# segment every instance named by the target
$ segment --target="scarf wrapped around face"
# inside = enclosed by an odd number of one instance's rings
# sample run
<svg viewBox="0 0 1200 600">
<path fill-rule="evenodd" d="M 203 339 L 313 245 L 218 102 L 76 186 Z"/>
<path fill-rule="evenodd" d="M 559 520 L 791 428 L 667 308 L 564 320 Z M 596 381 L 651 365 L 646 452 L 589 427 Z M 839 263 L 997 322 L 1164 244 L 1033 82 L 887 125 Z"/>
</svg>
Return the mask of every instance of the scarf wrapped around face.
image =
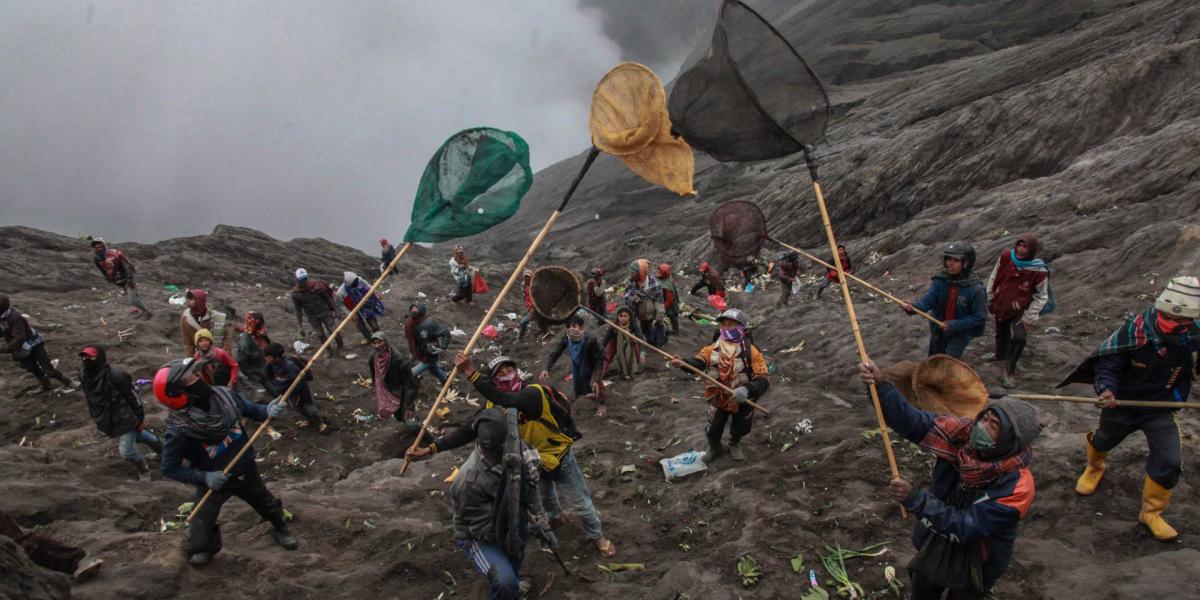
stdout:
<svg viewBox="0 0 1200 600">
<path fill-rule="evenodd" d="M 390 346 L 385 345 L 382 349 L 376 350 L 373 358 L 375 395 L 376 399 L 377 415 L 381 418 L 391 417 L 403 404 L 402 399 L 393 394 L 387 387 L 384 381 L 389 369 L 391 354 Z"/>
<path fill-rule="evenodd" d="M 238 426 L 241 414 L 236 402 L 225 388 L 213 388 L 209 398 L 208 410 L 199 407 L 191 401 L 184 409 L 169 411 L 166 420 L 167 427 L 181 432 L 188 437 L 210 444 L 222 441 Z"/>
<path fill-rule="evenodd" d="M 919 445 L 933 453 L 938 457 L 955 465 L 959 473 L 962 484 L 972 488 L 985 488 L 1004 474 L 1016 471 L 1030 464 L 1032 460 L 1032 449 L 1026 448 L 1009 457 L 994 461 L 982 459 L 970 443 L 971 431 L 976 420 L 962 417 L 938 416 Z"/>
</svg>

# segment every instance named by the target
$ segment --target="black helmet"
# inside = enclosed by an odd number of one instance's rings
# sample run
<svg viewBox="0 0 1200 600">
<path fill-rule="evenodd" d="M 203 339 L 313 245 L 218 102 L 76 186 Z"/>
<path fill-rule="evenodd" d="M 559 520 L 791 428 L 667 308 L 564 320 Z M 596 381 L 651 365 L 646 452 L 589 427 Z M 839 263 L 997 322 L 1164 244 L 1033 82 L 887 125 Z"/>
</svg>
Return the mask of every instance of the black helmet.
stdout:
<svg viewBox="0 0 1200 600">
<path fill-rule="evenodd" d="M 976 257 L 976 251 L 970 243 L 963 241 L 950 243 L 942 253 L 943 261 L 945 257 L 954 257 L 963 261 L 963 272 L 972 271 Z"/>
</svg>

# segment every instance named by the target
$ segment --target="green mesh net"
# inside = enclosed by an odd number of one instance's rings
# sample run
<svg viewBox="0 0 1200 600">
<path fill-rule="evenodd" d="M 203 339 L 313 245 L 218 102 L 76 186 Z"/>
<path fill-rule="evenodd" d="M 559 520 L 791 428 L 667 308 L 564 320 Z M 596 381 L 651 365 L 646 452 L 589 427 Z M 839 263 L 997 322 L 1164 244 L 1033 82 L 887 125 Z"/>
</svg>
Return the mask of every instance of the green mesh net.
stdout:
<svg viewBox="0 0 1200 600">
<path fill-rule="evenodd" d="M 479 233 L 507 219 L 517 211 L 522 198 L 532 185 L 533 175 L 529 162 L 529 149 L 527 143 L 515 133 L 485 127 L 465 130 L 454 135 L 441 146 L 428 163 L 421 179 L 413 206 L 411 224 L 404 236 L 405 242 L 440 242 Z"/>
</svg>

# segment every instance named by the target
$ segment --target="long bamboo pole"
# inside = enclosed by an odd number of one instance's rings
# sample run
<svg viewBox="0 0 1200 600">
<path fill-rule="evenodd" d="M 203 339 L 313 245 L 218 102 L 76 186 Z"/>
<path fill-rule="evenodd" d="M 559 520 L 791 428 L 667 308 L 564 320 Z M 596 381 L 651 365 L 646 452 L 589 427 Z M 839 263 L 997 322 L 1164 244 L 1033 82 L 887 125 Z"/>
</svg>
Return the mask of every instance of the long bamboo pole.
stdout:
<svg viewBox="0 0 1200 600">
<path fill-rule="evenodd" d="M 502 301 L 518 280 L 535 252 L 539 248 L 547 234 L 556 222 L 582 179 L 599 153 L 599 149 L 592 147 L 580 171 L 567 192 L 559 207 L 552 213 L 519 262 L 489 308 L 462 352 L 469 356 L 484 329 L 497 312 Z M 453 367 L 423 422 L 409 450 L 415 450 L 422 439 L 433 419 L 437 410 L 453 384 L 458 373 L 457 366 Z M 407 456 L 399 474 L 403 477 L 412 461 Z"/>
<path fill-rule="evenodd" d="M 864 280 L 851 273 L 847 272 L 846 276 L 883 296 L 889 300 L 901 306 L 906 306 L 908 303 Z M 798 248 L 783 242 L 772 237 L 768 236 L 768 240 L 772 241 L 813 261 L 829 269 L 836 269 L 835 265 L 826 262 L 817 257 Z M 937 319 L 928 313 L 915 308 L 911 308 L 915 313 L 935 324 L 944 327 L 945 323 Z"/>
<path fill-rule="evenodd" d="M 837 242 L 819 181 L 817 166 L 808 146 L 805 146 L 804 152 L 831 253 L 834 259 L 845 306 L 854 336 L 857 349 L 861 362 L 866 364 L 871 360 L 866 350 L 847 283 L 846 274 L 837 249 Z M 871 384 L 869 390 L 891 473 L 893 479 L 899 479 L 900 475 L 890 440 L 887 424 L 883 414 L 876 385 Z M 907 511 L 901 505 L 901 515 L 907 519 Z"/>
<path fill-rule="evenodd" d="M 1155 408 L 1162 408 L 1177 409 L 1181 408 L 1200 409 L 1200 403 L 1192 402 L 1149 401 L 1139 400 L 1116 400 L 1116 406 Z M 1056 401 L 1089 404 L 1100 406 L 1105 403 L 1094 397 L 1084 397 L 1035 394 L 1009 394 L 1013 397 L 1024 400 L 1045 401 Z"/>
<path fill-rule="evenodd" d="M 337 336 L 357 315 L 360 310 L 374 295 L 377 289 L 393 270 L 400 260 L 412 248 L 412 242 L 404 244 L 390 263 L 376 280 L 367 293 L 343 319 L 340 323 L 317 350 L 309 361 L 301 370 L 287 389 L 280 397 L 287 399 L 304 380 L 305 376 L 317 361 L 335 340 Z M 269 417 L 262 422 L 255 432 L 242 448 L 221 472 L 227 475 L 232 470 L 254 443 L 268 427 L 272 419 Z M 186 522 L 190 522 L 213 493 L 213 490 L 209 489 L 188 515 Z"/>
<path fill-rule="evenodd" d="M 580 306 L 582 309 L 595 316 L 614 328 L 631 340 L 664 357 L 672 360 L 678 357 L 647 343 L 629 331 L 599 314 L 589 308 Z M 681 367 L 695 374 L 706 380 L 711 384 L 733 395 L 734 390 L 706 373 L 684 362 Z M 763 413 L 769 415 L 769 411 L 751 400 L 747 399 L 745 403 Z"/>
</svg>

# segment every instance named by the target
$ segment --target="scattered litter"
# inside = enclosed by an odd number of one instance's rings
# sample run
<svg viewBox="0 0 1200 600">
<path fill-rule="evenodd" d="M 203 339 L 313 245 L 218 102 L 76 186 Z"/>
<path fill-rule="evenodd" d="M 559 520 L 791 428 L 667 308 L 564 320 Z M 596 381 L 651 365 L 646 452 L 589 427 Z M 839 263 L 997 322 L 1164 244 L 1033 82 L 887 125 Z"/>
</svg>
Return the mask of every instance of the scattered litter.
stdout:
<svg viewBox="0 0 1200 600">
<path fill-rule="evenodd" d="M 273 441 L 276 441 L 282 438 L 282 434 L 275 430 L 271 427 L 267 427 L 266 433 L 270 436 Z"/>
<path fill-rule="evenodd" d="M 1046 334 L 1056 334 L 1061 333 L 1061 329 L 1057 327 L 1048 327 L 1044 330 Z"/>
<path fill-rule="evenodd" d="M 356 408 L 352 414 L 355 420 L 361 423 L 369 423 L 375 420 L 375 415 L 368 413 L 361 408 Z"/>
<path fill-rule="evenodd" d="M 660 452 L 664 451 L 673 446 L 676 445 L 682 441 L 681 437 L 678 435 L 674 435 L 663 445 L 656 448 Z"/>
<path fill-rule="evenodd" d="M 123 342 L 128 338 L 134 336 L 135 331 L 133 327 L 118 331 L 117 336 L 118 334 L 119 341 Z"/>
<path fill-rule="evenodd" d="M 794 428 L 794 432 L 801 434 L 811 434 L 813 431 L 813 424 L 811 419 L 805 418 L 798 423 Z"/>
<path fill-rule="evenodd" d="M 516 320 L 519 316 L 515 313 L 510 312 L 505 314 L 505 317 L 510 320 Z"/>
<path fill-rule="evenodd" d="M 350 360 L 352 360 L 358 357 L 358 355 L 353 353 L 349 353 L 345 355 L 345 359 Z"/>
<path fill-rule="evenodd" d="M 621 475 L 634 474 L 637 470 L 636 465 L 632 464 L 628 464 L 620 466 L 617 474 Z"/>
<path fill-rule="evenodd" d="M 492 325 L 488 325 L 483 329 L 482 334 L 483 336 L 491 340 L 497 339 L 500 335 L 498 329 Z"/>
<path fill-rule="evenodd" d="M 664 458 L 659 461 L 662 466 L 666 480 L 670 481 L 681 478 L 694 473 L 705 471 L 707 467 L 701 459 L 702 453 L 698 451 L 692 450 L 670 458 Z"/>
<path fill-rule="evenodd" d="M 186 303 L 186 299 L 184 294 L 175 294 L 170 296 L 168 300 L 169 304 L 174 305 L 181 306 Z"/>
<path fill-rule="evenodd" d="M 51 363 L 53 367 L 57 369 L 59 362 L 60 362 L 58 358 L 56 358 L 51 360 Z"/>
<path fill-rule="evenodd" d="M 805 346 L 805 341 L 801 341 L 798 345 L 779 351 L 780 354 L 792 353 L 799 352 L 803 350 Z"/>
<path fill-rule="evenodd" d="M 281 509 L 283 510 L 283 514 L 285 521 L 291 521 L 295 519 L 294 514 L 289 511 L 286 509 Z"/>
<path fill-rule="evenodd" d="M 822 395 L 831 401 L 835 405 L 842 408 L 854 408 L 851 404 L 834 394 L 827 392 L 822 392 Z"/>
<path fill-rule="evenodd" d="M 255 283 L 255 288 L 261 288 L 263 287 L 261 283 Z"/>
<path fill-rule="evenodd" d="M 420 298 L 427 298 L 427 295 L 423 292 L 418 292 L 417 297 Z"/>
<path fill-rule="evenodd" d="M 447 477 L 443 481 L 443 483 L 452 483 L 457 476 L 459 472 L 458 466 L 455 466 Z"/>
<path fill-rule="evenodd" d="M 302 341 L 297 340 L 293 342 L 293 346 L 294 350 L 298 353 L 302 353 L 312 346 Z"/>
<path fill-rule="evenodd" d="M 360 375 L 358 375 L 353 383 L 361 387 L 369 389 L 373 386 L 373 381 Z"/>
<path fill-rule="evenodd" d="M 181 290 L 180 288 L 175 285 L 171 284 L 168 284 L 163 286 L 164 289 L 171 292 L 180 292 Z"/>
<path fill-rule="evenodd" d="M 455 337 L 464 337 L 467 335 L 466 332 L 456 327 L 450 331 L 451 335 Z"/>
<path fill-rule="evenodd" d="M 385 295 L 390 293 L 392 290 L 392 288 L 388 288 L 380 292 L 381 295 Z"/>
</svg>

